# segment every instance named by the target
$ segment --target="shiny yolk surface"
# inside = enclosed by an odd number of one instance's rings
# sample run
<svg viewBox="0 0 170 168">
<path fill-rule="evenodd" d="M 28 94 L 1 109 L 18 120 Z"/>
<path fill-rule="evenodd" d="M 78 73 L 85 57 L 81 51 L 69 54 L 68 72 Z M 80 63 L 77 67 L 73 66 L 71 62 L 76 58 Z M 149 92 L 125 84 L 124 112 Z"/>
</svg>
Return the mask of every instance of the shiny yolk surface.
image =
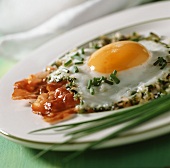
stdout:
<svg viewBox="0 0 170 168">
<path fill-rule="evenodd" d="M 115 70 L 120 71 L 135 67 L 136 66 L 140 65 L 147 61 L 147 60 L 149 57 L 149 53 L 147 49 L 142 45 L 139 43 L 131 41 L 121 41 L 113 43 L 112 43 L 105 46 L 101 48 L 92 54 L 88 61 L 88 65 L 92 71 L 93 70 L 102 73 L 111 73 Z"/>
</svg>

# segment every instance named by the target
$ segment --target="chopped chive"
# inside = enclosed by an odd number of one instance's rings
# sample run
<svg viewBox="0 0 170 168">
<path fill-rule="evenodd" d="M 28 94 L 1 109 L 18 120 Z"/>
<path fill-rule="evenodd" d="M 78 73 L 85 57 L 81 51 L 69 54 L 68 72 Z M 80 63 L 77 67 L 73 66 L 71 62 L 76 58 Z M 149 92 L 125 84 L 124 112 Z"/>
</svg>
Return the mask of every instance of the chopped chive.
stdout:
<svg viewBox="0 0 170 168">
<path fill-rule="evenodd" d="M 120 83 L 120 80 L 116 77 L 117 71 L 115 69 L 111 75 L 110 73 L 110 78 L 112 81 L 113 79 L 115 83 L 118 84 Z"/>
<path fill-rule="evenodd" d="M 160 56 L 159 62 L 159 66 L 162 66 L 164 62 L 164 59 L 161 57 Z"/>
<path fill-rule="evenodd" d="M 81 53 L 84 54 L 85 54 L 84 48 L 81 48 Z"/>
<path fill-rule="evenodd" d="M 107 79 L 107 78 L 103 76 L 102 75 L 101 80 L 103 80 Z"/>
<path fill-rule="evenodd" d="M 95 44 L 94 47 L 96 49 L 100 49 L 102 47 L 98 46 L 98 44 Z"/>
<path fill-rule="evenodd" d="M 76 59 L 80 61 L 84 61 L 84 58 L 83 58 L 79 56 L 75 55 L 70 58 L 75 59 Z"/>
<path fill-rule="evenodd" d="M 96 86 L 100 86 L 101 82 L 102 82 L 101 79 L 102 78 L 95 78 L 94 76 L 93 81 L 93 85 Z"/>
<path fill-rule="evenodd" d="M 114 69 L 113 74 L 116 75 L 117 73 L 116 69 L 115 71 Z"/>
<path fill-rule="evenodd" d="M 115 83 L 118 84 L 120 83 L 120 80 L 116 77 L 117 71 L 115 69 L 111 75 L 110 73 L 110 78 L 112 81 L 113 79 Z"/>
<path fill-rule="evenodd" d="M 113 85 L 114 83 L 114 82 L 107 79 L 105 79 L 104 82 L 108 84 Z"/>
<path fill-rule="evenodd" d="M 78 51 L 75 55 L 75 56 L 79 56 L 80 55 Z"/>
<path fill-rule="evenodd" d="M 111 79 L 113 79 L 116 84 L 119 84 L 120 82 L 120 81 L 116 76 L 112 76 Z"/>
<path fill-rule="evenodd" d="M 101 85 L 101 81 L 102 82 L 101 78 L 97 78 L 97 82 L 98 86 Z"/>
<path fill-rule="evenodd" d="M 88 82 L 87 90 L 88 89 L 90 89 L 92 85 L 92 81 L 91 78 Z"/>
<path fill-rule="evenodd" d="M 63 68 L 62 71 L 68 73 L 69 73 L 69 70 L 65 68 Z"/>
<path fill-rule="evenodd" d="M 158 60 L 156 62 L 155 61 L 153 65 L 155 66 L 158 65 L 159 61 L 160 56 L 159 58 L 158 56 Z"/>
<path fill-rule="evenodd" d="M 97 78 L 95 76 L 93 79 L 93 85 L 96 85 L 97 83 Z"/>
<path fill-rule="evenodd" d="M 105 76 L 104 78 L 103 76 L 98 79 L 100 82 L 101 82 L 105 80 Z"/>
<path fill-rule="evenodd" d="M 84 105 L 84 101 L 82 100 L 80 100 L 80 105 Z"/>
<path fill-rule="evenodd" d="M 159 36 L 156 34 L 152 32 L 150 32 L 150 36 L 154 37 L 156 41 L 157 40 L 160 41 L 161 40 Z"/>
<path fill-rule="evenodd" d="M 91 95 L 94 95 L 95 91 L 94 93 L 94 88 L 90 88 L 90 91 Z"/>
<path fill-rule="evenodd" d="M 158 57 L 158 60 L 157 58 L 156 63 L 155 61 L 153 65 L 155 66 L 158 65 L 162 67 L 159 69 L 162 69 L 166 66 L 168 62 L 162 57 Z"/>
<path fill-rule="evenodd" d="M 73 71 L 74 73 L 78 73 L 79 71 L 79 70 L 77 66 L 72 67 L 74 68 Z"/>
<path fill-rule="evenodd" d="M 160 69 L 166 68 L 165 67 L 167 64 L 167 62 L 164 62 L 164 63 L 161 67 Z"/>
<path fill-rule="evenodd" d="M 72 60 L 68 60 L 68 61 L 64 63 L 64 67 L 65 65 L 66 67 L 70 65 L 72 62 Z"/>
<path fill-rule="evenodd" d="M 75 62 L 75 65 L 83 64 L 83 61 L 78 61 L 80 62 Z"/>
</svg>

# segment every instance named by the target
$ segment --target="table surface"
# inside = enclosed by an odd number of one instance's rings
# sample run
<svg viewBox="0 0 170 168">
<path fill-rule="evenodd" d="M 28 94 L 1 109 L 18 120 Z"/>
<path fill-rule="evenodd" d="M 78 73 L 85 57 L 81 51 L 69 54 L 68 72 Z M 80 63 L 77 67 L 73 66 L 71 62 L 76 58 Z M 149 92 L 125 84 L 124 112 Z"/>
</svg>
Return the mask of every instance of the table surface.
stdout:
<svg viewBox="0 0 170 168">
<path fill-rule="evenodd" d="M 106 149 L 102 149 L 89 151 L 80 155 L 80 156 L 66 164 L 62 164 L 62 159 L 70 154 L 72 152 L 57 152 L 51 151 L 39 158 L 35 160 L 34 156 L 40 151 L 33 149 L 27 148 L 3 138 L 4 137 L 0 137 L 0 148 L 1 146 L 0 155 L 0 167 L 3 168 L 64 168 L 122 168 L 170 168 L 170 134 L 144 141 L 118 147 L 114 147 Z"/>
<path fill-rule="evenodd" d="M 140 142 L 122 146 L 103 149 L 93 150 L 84 153 L 75 159 L 70 161 L 69 163 L 62 163 L 62 159 L 69 155 L 72 152 L 56 152 L 52 151 L 48 152 L 39 158 L 34 159 L 34 156 L 40 151 L 35 149 L 31 149 L 20 145 L 10 141 L 0 136 L 0 168 L 64 168 L 62 167 L 71 168 L 170 168 L 170 134 L 166 134 L 166 135 L 159 137 L 154 138 Z M 16 62 L 9 60 L 0 57 L 0 77 L 1 77 L 14 66 Z"/>
</svg>

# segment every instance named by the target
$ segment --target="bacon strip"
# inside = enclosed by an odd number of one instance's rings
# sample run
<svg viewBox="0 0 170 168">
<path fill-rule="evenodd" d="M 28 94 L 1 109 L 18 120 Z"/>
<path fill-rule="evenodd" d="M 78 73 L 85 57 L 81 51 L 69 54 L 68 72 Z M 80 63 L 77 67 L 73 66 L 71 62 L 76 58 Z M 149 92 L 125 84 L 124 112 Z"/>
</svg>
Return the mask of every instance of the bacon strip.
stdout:
<svg viewBox="0 0 170 168">
<path fill-rule="evenodd" d="M 26 79 L 24 79 L 15 83 L 14 86 L 14 91 L 12 95 L 12 99 L 16 100 L 25 99 L 35 99 L 42 93 L 43 93 L 47 92 L 46 88 L 46 84 L 47 84 L 45 80 L 46 76 L 50 73 L 48 72 L 41 72 L 43 73 L 34 74 L 36 75 L 31 75 Z"/>
<path fill-rule="evenodd" d="M 35 99 L 35 101 L 31 104 L 32 110 L 35 114 L 41 115 L 46 122 L 52 123 L 68 119 L 72 117 L 76 113 L 75 106 L 80 102 L 79 100 L 75 100 L 73 96 L 74 96 L 72 92 L 68 91 L 65 86 L 67 82 L 68 81 L 65 81 L 49 83 L 46 82 L 46 78 L 49 73 L 50 72 L 42 72 L 42 73 L 31 75 L 26 79 L 19 81 L 14 84 L 14 91 L 12 95 L 12 99 L 16 100 L 27 99 Z"/>
</svg>

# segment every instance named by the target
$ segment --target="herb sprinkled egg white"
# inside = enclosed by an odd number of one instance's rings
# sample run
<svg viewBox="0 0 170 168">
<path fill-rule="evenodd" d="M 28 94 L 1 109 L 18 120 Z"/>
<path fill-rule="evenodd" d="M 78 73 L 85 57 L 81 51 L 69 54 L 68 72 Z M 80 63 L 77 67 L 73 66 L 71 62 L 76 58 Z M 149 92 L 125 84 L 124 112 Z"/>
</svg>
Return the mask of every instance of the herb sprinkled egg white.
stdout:
<svg viewBox="0 0 170 168">
<path fill-rule="evenodd" d="M 152 41 L 143 40 L 138 42 L 126 41 L 118 42 L 109 44 L 105 46 L 98 50 L 90 48 L 86 48 L 82 50 L 75 51 L 68 54 L 60 59 L 63 63 L 57 70 L 50 74 L 50 81 L 54 81 L 58 82 L 60 79 L 67 78 L 75 78 L 75 87 L 80 97 L 83 102 L 78 108 L 86 109 L 103 107 L 106 109 L 112 106 L 115 102 L 120 101 L 122 97 L 126 97 L 130 96 L 132 91 L 137 90 L 146 85 L 153 83 L 159 79 L 165 72 L 169 70 L 167 66 L 161 71 L 159 66 L 153 66 L 153 63 L 160 57 L 167 59 L 168 49 L 163 44 Z M 91 79 L 92 82 L 95 78 L 99 78 L 103 81 L 97 86 L 91 85 L 88 89 L 88 84 Z M 117 74 L 113 74 L 121 81 L 116 84 L 115 80 L 111 79 L 111 75 L 115 69 Z M 89 90 L 93 88 L 93 93 Z M 68 62 L 68 65 L 64 64 Z"/>
</svg>

